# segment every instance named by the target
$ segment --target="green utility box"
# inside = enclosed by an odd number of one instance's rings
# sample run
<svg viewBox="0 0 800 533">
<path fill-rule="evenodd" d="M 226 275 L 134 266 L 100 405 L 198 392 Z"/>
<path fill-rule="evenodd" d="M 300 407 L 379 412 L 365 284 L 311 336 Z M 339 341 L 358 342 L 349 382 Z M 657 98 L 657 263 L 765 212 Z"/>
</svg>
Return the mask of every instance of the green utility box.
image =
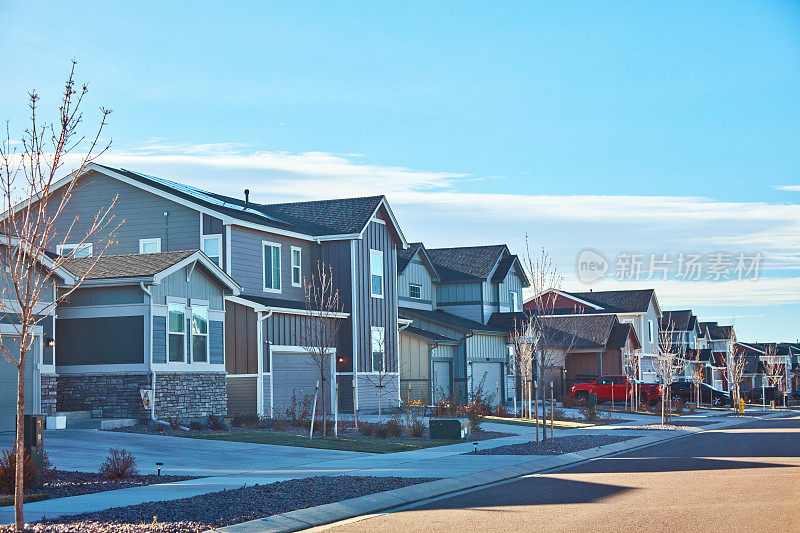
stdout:
<svg viewBox="0 0 800 533">
<path fill-rule="evenodd" d="M 36 472 L 36 485 L 39 486 L 43 483 L 43 473 L 42 469 L 43 463 L 43 441 L 44 419 L 43 415 L 24 415 L 23 424 L 25 453 L 30 456 L 32 462 Z"/>
<path fill-rule="evenodd" d="M 467 437 L 471 434 L 471 422 L 467 419 L 432 419 L 429 420 L 430 439 L 439 439 L 452 440 L 463 439 Z"/>
</svg>

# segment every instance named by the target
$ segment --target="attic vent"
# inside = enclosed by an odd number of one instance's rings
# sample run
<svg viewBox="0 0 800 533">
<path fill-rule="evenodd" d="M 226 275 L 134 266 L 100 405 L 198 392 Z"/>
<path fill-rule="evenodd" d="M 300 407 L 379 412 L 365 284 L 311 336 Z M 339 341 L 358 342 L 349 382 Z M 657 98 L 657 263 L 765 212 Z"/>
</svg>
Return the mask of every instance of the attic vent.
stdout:
<svg viewBox="0 0 800 533">
<path fill-rule="evenodd" d="M 249 193 L 250 193 L 249 189 L 245 189 L 244 191 L 245 199 L 244 205 L 245 209 L 248 208 L 249 204 Z"/>
</svg>

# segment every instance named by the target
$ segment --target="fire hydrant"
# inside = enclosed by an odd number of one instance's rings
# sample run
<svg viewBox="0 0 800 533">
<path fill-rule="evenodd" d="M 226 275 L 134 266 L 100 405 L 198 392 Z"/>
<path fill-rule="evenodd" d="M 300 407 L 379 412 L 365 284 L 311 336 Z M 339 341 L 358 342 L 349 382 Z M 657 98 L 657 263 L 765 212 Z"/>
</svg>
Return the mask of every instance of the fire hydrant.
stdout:
<svg viewBox="0 0 800 533">
<path fill-rule="evenodd" d="M 738 412 L 743 415 L 745 407 L 745 403 L 743 399 L 741 397 L 739 400 L 739 407 Z"/>
</svg>

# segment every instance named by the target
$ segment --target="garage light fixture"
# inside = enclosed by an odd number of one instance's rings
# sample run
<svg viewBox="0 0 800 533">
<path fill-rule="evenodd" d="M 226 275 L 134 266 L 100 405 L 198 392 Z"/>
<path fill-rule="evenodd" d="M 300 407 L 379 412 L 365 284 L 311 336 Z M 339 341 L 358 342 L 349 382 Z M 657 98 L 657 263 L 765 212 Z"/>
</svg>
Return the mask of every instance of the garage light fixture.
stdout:
<svg viewBox="0 0 800 533">
<path fill-rule="evenodd" d="M 53 347 L 55 346 L 55 342 L 53 338 L 49 337 L 48 336 L 45 340 L 45 342 L 48 347 Z"/>
</svg>

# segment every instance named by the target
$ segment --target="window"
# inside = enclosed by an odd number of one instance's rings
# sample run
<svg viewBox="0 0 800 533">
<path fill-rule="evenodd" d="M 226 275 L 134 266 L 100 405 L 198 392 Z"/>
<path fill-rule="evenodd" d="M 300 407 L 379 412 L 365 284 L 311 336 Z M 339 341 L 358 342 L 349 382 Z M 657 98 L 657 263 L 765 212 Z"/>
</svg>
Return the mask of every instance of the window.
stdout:
<svg viewBox="0 0 800 533">
<path fill-rule="evenodd" d="M 281 292 L 281 248 L 279 244 L 262 241 L 263 247 L 263 279 L 265 292 Z"/>
<path fill-rule="evenodd" d="M 422 288 L 421 285 L 415 284 L 409 284 L 409 294 L 410 298 L 415 299 L 420 299 L 422 298 L 421 293 Z"/>
<path fill-rule="evenodd" d="M 370 281 L 371 297 L 383 298 L 384 291 L 383 282 L 384 273 L 383 260 L 383 252 L 376 250 L 370 250 Z"/>
<path fill-rule="evenodd" d="M 168 362 L 184 362 L 185 332 L 185 305 L 181 303 L 170 303 L 168 306 Z"/>
<path fill-rule="evenodd" d="M 511 303 L 512 311 L 516 312 L 520 311 L 519 307 L 518 306 L 518 294 L 515 292 L 511 292 Z"/>
<path fill-rule="evenodd" d="M 86 243 L 82 244 L 69 244 L 57 245 L 57 255 L 66 255 L 73 254 L 73 257 L 79 258 L 82 257 L 91 257 L 93 253 L 93 245 L 90 243 Z"/>
<path fill-rule="evenodd" d="M 292 286 L 299 287 L 302 285 L 301 268 L 302 257 L 302 253 L 301 248 L 297 247 L 291 247 L 291 266 L 292 282 Z"/>
<path fill-rule="evenodd" d="M 161 238 L 153 238 L 151 239 L 139 239 L 139 253 L 141 254 L 156 253 L 161 252 Z"/>
<path fill-rule="evenodd" d="M 206 235 L 202 237 L 202 251 L 214 262 L 219 266 L 222 266 L 222 234 L 216 234 L 214 235 Z"/>
<path fill-rule="evenodd" d="M 381 372 L 384 368 L 385 333 L 383 327 L 371 327 L 371 364 L 373 372 Z"/>
<path fill-rule="evenodd" d="M 653 321 L 649 319 L 648 324 L 648 338 L 650 343 L 654 342 L 653 341 L 654 336 Z"/>
<path fill-rule="evenodd" d="M 191 325 L 192 345 L 192 360 L 195 362 L 208 362 L 208 308 L 205 306 L 196 306 L 192 304 L 192 321 Z"/>
</svg>

